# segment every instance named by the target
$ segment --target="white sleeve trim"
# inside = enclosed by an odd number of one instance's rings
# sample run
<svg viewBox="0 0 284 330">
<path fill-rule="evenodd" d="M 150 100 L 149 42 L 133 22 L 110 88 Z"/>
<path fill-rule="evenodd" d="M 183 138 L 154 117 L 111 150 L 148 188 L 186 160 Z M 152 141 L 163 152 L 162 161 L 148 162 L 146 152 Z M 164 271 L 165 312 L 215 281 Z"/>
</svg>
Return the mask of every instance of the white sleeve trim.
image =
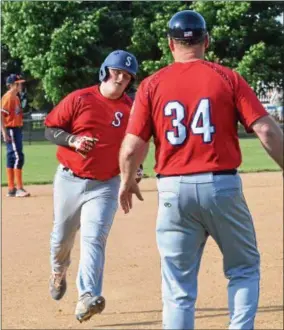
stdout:
<svg viewBox="0 0 284 330">
<path fill-rule="evenodd" d="M 11 113 L 10 112 L 2 108 L 1 107 L 1 112 L 3 112 L 7 114 Z"/>
</svg>

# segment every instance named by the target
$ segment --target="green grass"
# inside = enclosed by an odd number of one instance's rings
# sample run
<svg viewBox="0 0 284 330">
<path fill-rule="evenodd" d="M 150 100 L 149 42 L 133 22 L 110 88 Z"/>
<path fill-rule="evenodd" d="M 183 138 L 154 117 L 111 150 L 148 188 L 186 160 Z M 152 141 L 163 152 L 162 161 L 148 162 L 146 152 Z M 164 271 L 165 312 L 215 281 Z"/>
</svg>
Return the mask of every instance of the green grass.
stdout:
<svg viewBox="0 0 284 330">
<path fill-rule="evenodd" d="M 263 148 L 260 142 L 257 138 L 250 138 L 248 139 L 241 139 L 240 142 L 242 153 L 243 162 L 239 170 L 241 172 L 257 172 L 276 171 L 280 171 L 279 166 L 271 159 Z"/>
<path fill-rule="evenodd" d="M 55 155 L 56 151 L 56 146 L 51 144 L 47 142 L 35 142 L 30 145 L 24 144 L 25 163 L 24 167 L 23 176 L 24 184 L 42 184 L 51 183 L 53 179 L 58 162 Z M 2 186 L 7 184 L 6 173 L 5 169 L 6 161 L 6 153 L 5 146 L 2 146 Z"/>
<path fill-rule="evenodd" d="M 240 139 L 240 143 L 242 152 L 242 156 L 243 160 L 241 167 L 239 168 L 239 172 L 255 172 L 274 171 L 278 171 L 280 170 L 277 164 L 275 164 L 273 160 L 269 157 L 261 145 L 260 141 L 256 137 L 250 138 L 244 138 Z M 152 143 L 150 149 L 147 159 L 144 163 L 144 167 L 146 175 L 150 176 L 154 176 L 155 172 L 153 171 L 154 157 L 154 146 Z"/>
<path fill-rule="evenodd" d="M 24 146 L 25 159 L 24 174 L 24 180 L 25 184 L 44 184 L 52 182 L 58 162 L 55 155 L 57 147 L 47 142 L 35 142 L 30 145 L 26 144 Z M 279 168 L 265 152 L 257 138 L 245 138 L 240 140 L 243 157 L 243 163 L 240 168 L 240 172 L 250 172 L 273 171 L 279 170 Z M 146 175 L 151 177 L 155 175 L 153 170 L 154 162 L 154 147 L 151 143 L 150 151 L 144 164 L 144 170 Z M 2 186 L 7 184 L 5 169 L 6 159 L 6 155 L 5 146 L 2 146 Z"/>
</svg>

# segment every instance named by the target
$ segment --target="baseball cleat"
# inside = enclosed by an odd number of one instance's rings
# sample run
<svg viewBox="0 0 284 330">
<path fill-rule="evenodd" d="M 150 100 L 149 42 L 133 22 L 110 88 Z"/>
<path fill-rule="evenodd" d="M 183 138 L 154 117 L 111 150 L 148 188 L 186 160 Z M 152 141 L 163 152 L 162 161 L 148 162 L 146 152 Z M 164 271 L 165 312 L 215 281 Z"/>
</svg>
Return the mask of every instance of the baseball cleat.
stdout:
<svg viewBox="0 0 284 330">
<path fill-rule="evenodd" d="M 6 195 L 8 197 L 15 197 L 16 195 L 16 188 L 14 188 L 10 190 L 9 189 Z"/>
<path fill-rule="evenodd" d="M 15 195 L 17 197 L 29 197 L 30 195 L 30 193 L 29 193 L 23 189 L 17 189 Z"/>
<path fill-rule="evenodd" d="M 84 321 L 88 321 L 93 315 L 98 314 L 99 314 L 104 310 L 105 306 L 105 301 L 104 297 L 100 296 L 93 296 L 89 293 L 85 293 L 79 300 L 76 307 L 75 313 L 77 320 L 81 323 Z"/>
<path fill-rule="evenodd" d="M 67 287 L 66 276 L 66 272 L 61 273 L 57 273 L 53 272 L 51 276 L 49 282 L 49 289 L 51 296 L 54 300 L 60 300 L 64 295 L 66 291 Z"/>
</svg>

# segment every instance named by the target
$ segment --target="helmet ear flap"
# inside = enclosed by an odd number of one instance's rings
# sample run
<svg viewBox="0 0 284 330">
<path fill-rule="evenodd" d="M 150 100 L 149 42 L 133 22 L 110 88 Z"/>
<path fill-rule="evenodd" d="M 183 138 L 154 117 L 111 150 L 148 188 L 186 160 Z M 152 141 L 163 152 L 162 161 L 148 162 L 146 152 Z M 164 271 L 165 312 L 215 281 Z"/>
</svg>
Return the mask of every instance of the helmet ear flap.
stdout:
<svg viewBox="0 0 284 330">
<path fill-rule="evenodd" d="M 106 80 L 108 77 L 109 72 L 107 67 L 103 64 L 100 69 L 99 74 L 99 79 L 101 82 Z"/>
</svg>

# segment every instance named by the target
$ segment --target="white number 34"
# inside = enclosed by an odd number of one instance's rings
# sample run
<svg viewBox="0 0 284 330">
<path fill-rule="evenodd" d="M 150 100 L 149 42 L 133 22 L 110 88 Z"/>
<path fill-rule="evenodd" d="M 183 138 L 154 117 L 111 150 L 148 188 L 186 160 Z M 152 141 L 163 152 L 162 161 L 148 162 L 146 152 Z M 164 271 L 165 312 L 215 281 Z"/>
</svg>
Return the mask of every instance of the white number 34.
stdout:
<svg viewBox="0 0 284 330">
<path fill-rule="evenodd" d="M 187 137 L 188 133 L 187 127 L 182 123 L 185 116 L 185 108 L 180 102 L 176 101 L 171 101 L 167 103 L 164 109 L 165 116 L 172 116 L 175 111 L 176 116 L 172 121 L 173 128 L 176 130 L 168 130 L 166 133 L 166 137 L 169 142 L 173 145 L 178 145 L 183 144 Z M 202 135 L 204 143 L 210 143 L 212 140 L 212 136 L 215 132 L 215 127 L 211 125 L 210 119 L 210 104 L 209 99 L 201 99 L 194 114 L 190 127 L 194 135 Z"/>
</svg>

